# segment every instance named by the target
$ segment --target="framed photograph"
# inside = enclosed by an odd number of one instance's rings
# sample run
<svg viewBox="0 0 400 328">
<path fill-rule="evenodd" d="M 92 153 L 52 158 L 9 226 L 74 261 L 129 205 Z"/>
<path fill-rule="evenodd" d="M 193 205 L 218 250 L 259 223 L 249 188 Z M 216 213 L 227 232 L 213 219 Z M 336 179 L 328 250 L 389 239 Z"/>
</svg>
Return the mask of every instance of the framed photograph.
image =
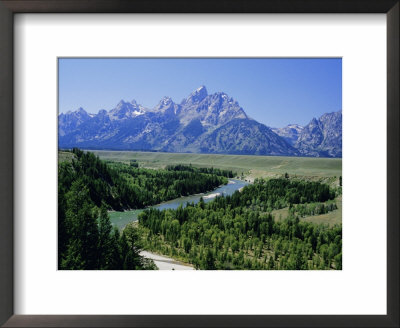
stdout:
<svg viewBox="0 0 400 328">
<path fill-rule="evenodd" d="M 58 58 L 59 113 L 58 117 L 58 270 L 338 270 L 342 270 L 342 58 L 94 58 Z M 128 96 L 132 91 L 149 99 L 120 100 L 108 110 L 102 109 L 88 112 L 76 103 L 103 108 L 103 104 L 124 93 Z M 190 83 L 193 89 L 186 96 L 182 92 Z M 155 105 L 150 106 L 157 94 L 161 95 Z M 239 103 L 231 93 L 236 93 L 242 99 Z M 315 95 L 312 101 L 307 98 L 306 93 Z M 168 85 L 159 76 L 168 76 Z M 201 81 L 208 85 L 195 86 Z M 225 89 L 211 91 L 210 87 Z M 90 105 L 89 99 L 98 103 Z"/>
<path fill-rule="evenodd" d="M 83 3 L 63 1 L 0 1 L 2 62 L 1 195 L 1 323 L 5 326 L 254 326 L 279 327 L 320 326 L 398 327 L 399 187 L 399 1 L 302 2 L 290 0 L 284 1 L 195 3 L 146 1 L 94 1 Z"/>
</svg>

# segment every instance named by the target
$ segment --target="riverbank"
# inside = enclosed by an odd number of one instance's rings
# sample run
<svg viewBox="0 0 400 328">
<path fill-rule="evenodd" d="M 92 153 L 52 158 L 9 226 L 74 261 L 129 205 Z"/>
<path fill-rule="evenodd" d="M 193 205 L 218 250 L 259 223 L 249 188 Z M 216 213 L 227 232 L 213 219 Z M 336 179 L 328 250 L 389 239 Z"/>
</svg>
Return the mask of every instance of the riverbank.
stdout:
<svg viewBox="0 0 400 328">
<path fill-rule="evenodd" d="M 225 196 L 232 195 L 235 191 L 240 189 L 249 184 L 249 183 L 241 180 L 235 179 L 229 179 L 228 183 L 219 187 L 212 191 L 206 193 L 187 196 L 178 198 L 155 205 L 150 207 L 161 210 L 168 209 L 176 209 L 180 206 L 185 207 L 187 203 L 198 203 L 201 197 L 206 203 L 215 199 L 215 197 L 223 195 Z M 122 230 L 128 223 L 137 221 L 139 213 L 140 213 L 146 209 L 138 209 L 134 210 L 126 211 L 122 212 L 112 211 L 109 212 L 110 218 L 111 223 L 119 229 Z"/>
<path fill-rule="evenodd" d="M 148 251 L 141 251 L 140 254 L 142 256 L 149 259 L 152 259 L 159 270 L 194 270 L 194 268 L 188 264 L 185 264 L 168 257 L 159 255 Z"/>
</svg>

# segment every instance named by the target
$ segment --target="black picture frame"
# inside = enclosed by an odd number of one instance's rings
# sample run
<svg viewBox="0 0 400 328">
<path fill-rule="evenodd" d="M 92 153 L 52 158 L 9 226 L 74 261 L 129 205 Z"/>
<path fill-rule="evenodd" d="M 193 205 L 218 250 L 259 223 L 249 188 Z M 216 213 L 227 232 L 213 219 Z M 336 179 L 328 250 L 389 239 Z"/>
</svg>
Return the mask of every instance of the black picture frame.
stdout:
<svg viewBox="0 0 400 328">
<path fill-rule="evenodd" d="M 399 118 L 399 15 L 400 7 L 399 0 L 205 0 L 199 1 L 187 0 L 28 0 L 0 0 L 0 146 L 1 152 L 0 163 L 0 323 L 6 327 L 180 327 L 243 327 L 399 327 L 399 194 L 400 178 L 399 153 L 400 147 Z M 387 315 L 293 315 L 289 316 L 273 315 L 232 316 L 216 315 L 211 316 L 163 315 L 158 316 L 128 315 L 107 316 L 73 315 L 14 315 L 13 280 L 13 219 L 14 197 L 13 179 L 14 173 L 13 148 L 13 19 L 15 13 L 385 13 L 387 17 Z"/>
</svg>

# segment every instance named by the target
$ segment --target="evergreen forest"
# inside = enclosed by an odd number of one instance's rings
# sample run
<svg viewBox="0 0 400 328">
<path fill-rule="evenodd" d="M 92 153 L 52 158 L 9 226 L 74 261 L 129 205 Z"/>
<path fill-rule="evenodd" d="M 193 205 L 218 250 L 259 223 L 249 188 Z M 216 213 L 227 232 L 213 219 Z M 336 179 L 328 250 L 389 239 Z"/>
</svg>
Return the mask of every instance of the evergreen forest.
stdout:
<svg viewBox="0 0 400 328">
<path fill-rule="evenodd" d="M 337 210 L 336 197 L 341 194 L 341 186 L 334 187 L 321 182 L 292 179 L 287 174 L 280 178 L 258 179 L 231 195 L 219 196 L 206 203 L 202 197 L 198 203 L 188 203 L 175 209 L 156 210 L 152 205 L 184 196 L 208 192 L 224 184 L 237 175 L 235 171 L 212 168 L 195 167 L 190 165 L 170 165 L 157 169 L 142 168 L 135 159 L 127 163 L 102 160 L 92 153 L 75 148 L 70 150 L 71 160 L 60 161 L 58 167 L 58 265 L 60 270 L 147 270 L 158 269 L 153 261 L 140 255 L 143 250 L 170 257 L 203 270 L 342 270 L 342 224 L 330 225 L 303 221 L 302 217 L 325 214 Z M 138 222 L 130 223 L 121 231 L 112 226 L 108 211 L 123 211 L 132 209 L 145 209 L 139 214 Z M 282 220 L 272 213 L 277 210 L 288 208 L 288 216 Z"/>
<path fill-rule="evenodd" d="M 215 171 L 204 170 L 188 167 L 185 171 L 179 167 L 170 167 L 166 170 L 154 170 L 139 168 L 135 161 L 128 164 L 112 162 L 108 163 L 101 160 L 91 152 L 85 152 L 76 148 L 71 150 L 72 156 L 72 161 L 62 161 L 58 165 L 58 264 L 60 269 L 154 269 L 154 264 L 139 255 L 141 248 L 137 228 L 132 226 L 125 228 L 122 233 L 112 226 L 108 214 L 108 210 L 121 210 L 142 208 L 175 198 L 191 194 L 206 192 L 228 182 L 227 177 L 232 176 L 232 172 L 219 170 Z"/>
</svg>

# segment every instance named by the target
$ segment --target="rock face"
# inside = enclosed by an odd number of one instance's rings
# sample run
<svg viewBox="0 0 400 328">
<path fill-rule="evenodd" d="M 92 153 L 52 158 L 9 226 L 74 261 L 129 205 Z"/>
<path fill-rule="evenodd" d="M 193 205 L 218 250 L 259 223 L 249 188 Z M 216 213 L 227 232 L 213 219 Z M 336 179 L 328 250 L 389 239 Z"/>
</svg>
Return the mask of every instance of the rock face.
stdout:
<svg viewBox="0 0 400 328">
<path fill-rule="evenodd" d="M 173 102 L 171 98 L 165 97 L 152 109 L 146 108 L 138 104 L 134 100 L 130 102 L 120 101 L 115 108 L 109 111 L 101 110 L 96 114 L 89 114 L 81 108 L 74 112 L 59 115 L 59 148 L 66 148 L 78 147 L 85 149 L 142 150 L 148 150 L 174 152 L 262 155 L 319 156 L 318 153 L 313 153 L 308 149 L 308 140 L 305 136 L 300 148 L 296 149 L 299 137 L 294 141 L 295 137 L 303 134 L 302 126 L 294 126 L 286 132 L 282 132 L 283 129 L 272 129 L 249 118 L 241 107 L 239 103 L 225 93 L 219 92 L 209 95 L 205 87 L 201 86 L 193 92 L 179 104 Z M 328 151 L 327 156 L 333 156 Z"/>
<path fill-rule="evenodd" d="M 299 155 L 298 151 L 291 146 L 282 138 L 277 135 L 268 127 L 251 119 L 235 119 L 213 131 L 201 144 L 200 150 L 203 152 L 253 155 L 287 155 L 294 156 Z"/>
<path fill-rule="evenodd" d="M 289 125 L 283 128 L 272 128 L 272 131 L 279 135 L 280 136 L 284 139 L 291 145 L 293 146 L 296 142 L 298 140 L 299 136 L 303 130 L 303 127 L 297 124 L 289 124 Z"/>
<path fill-rule="evenodd" d="M 75 130 L 82 124 L 89 120 L 91 118 L 87 112 L 82 108 L 80 108 L 74 112 L 69 111 L 66 114 L 62 113 L 59 116 L 59 136 L 63 136 Z"/>
<path fill-rule="evenodd" d="M 320 157 L 342 157 L 342 111 L 323 114 L 319 119 L 313 118 L 308 125 L 305 126 L 294 146 L 299 150 L 302 155 Z"/>
</svg>

